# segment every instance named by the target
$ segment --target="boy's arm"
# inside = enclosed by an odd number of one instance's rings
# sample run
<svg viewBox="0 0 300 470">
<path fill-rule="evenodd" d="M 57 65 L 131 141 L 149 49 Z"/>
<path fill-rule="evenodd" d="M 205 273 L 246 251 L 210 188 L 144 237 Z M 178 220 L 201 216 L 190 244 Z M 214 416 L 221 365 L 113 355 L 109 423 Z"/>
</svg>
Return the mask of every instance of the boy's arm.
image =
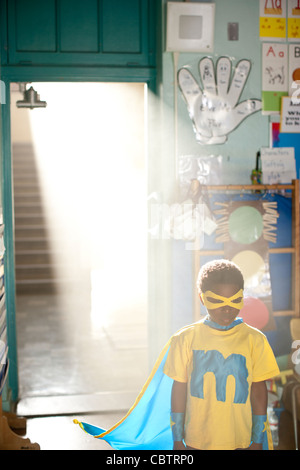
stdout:
<svg viewBox="0 0 300 470">
<path fill-rule="evenodd" d="M 186 408 L 187 384 L 187 383 L 178 382 L 174 380 L 172 389 L 171 404 L 172 413 L 182 413 L 184 418 L 185 412 Z M 185 449 L 185 444 L 184 446 L 183 440 L 174 441 L 174 445 L 173 450 L 181 450 Z M 184 425 L 184 419 L 183 420 Z"/>
<path fill-rule="evenodd" d="M 252 416 L 267 416 L 267 408 L 268 394 L 265 381 L 259 382 L 253 382 L 251 388 L 251 393 L 250 397 L 252 410 Z M 250 450 L 258 450 L 262 449 L 262 443 L 253 442 L 250 446 Z"/>
</svg>

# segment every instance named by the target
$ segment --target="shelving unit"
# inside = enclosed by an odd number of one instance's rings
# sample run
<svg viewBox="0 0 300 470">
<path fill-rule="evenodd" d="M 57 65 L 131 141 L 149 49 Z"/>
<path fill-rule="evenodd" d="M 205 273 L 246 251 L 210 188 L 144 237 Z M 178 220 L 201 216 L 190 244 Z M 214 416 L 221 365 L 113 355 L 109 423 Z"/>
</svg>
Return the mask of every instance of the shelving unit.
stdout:
<svg viewBox="0 0 300 470">
<path fill-rule="evenodd" d="M 299 194 L 299 180 L 293 180 L 291 184 L 257 185 L 220 185 L 206 186 L 207 191 L 225 192 L 238 191 L 242 192 L 249 191 L 291 191 L 292 207 L 292 242 L 291 246 L 273 248 L 269 248 L 269 254 L 286 254 L 288 253 L 292 255 L 292 310 L 287 310 L 273 311 L 274 317 L 285 316 L 300 317 L 300 249 L 299 245 L 300 241 Z M 201 262 L 200 263 L 201 256 L 220 256 L 224 255 L 224 249 L 219 250 L 196 250 L 194 259 L 195 277 L 197 276 L 200 268 Z M 199 302 L 198 295 L 196 292 L 194 305 L 195 319 L 199 320 Z"/>
<path fill-rule="evenodd" d="M 0 227 L 0 450 L 39 450 L 39 445 L 35 443 L 31 443 L 29 439 L 24 438 L 15 433 L 12 429 L 26 429 L 26 419 L 17 417 L 15 414 L 3 412 L 2 405 L 2 394 L 7 378 L 9 369 L 8 350 L 7 332 L 6 311 L 4 276 L 4 256 L 3 225 L 1 222 Z"/>
</svg>

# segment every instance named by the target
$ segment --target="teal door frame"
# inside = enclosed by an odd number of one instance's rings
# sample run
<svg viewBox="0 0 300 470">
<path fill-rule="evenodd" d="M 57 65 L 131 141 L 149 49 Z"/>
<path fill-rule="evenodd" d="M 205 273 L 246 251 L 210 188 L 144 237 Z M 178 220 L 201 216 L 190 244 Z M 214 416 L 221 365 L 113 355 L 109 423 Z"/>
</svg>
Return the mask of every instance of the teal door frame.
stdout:
<svg viewBox="0 0 300 470">
<path fill-rule="evenodd" d="M 98 67 L 55 67 L 13 66 L 1 66 L 1 79 L 4 83 L 6 94 L 6 103 L 1 105 L 1 117 L 2 137 L 1 141 L 2 191 L 2 201 L 4 225 L 5 261 L 4 267 L 5 271 L 5 279 L 9 357 L 9 371 L 8 384 L 10 395 L 10 402 L 17 403 L 19 390 L 18 376 L 17 341 L 16 316 L 15 277 L 14 223 L 13 184 L 11 146 L 10 107 L 10 84 L 14 82 L 130 82 L 146 83 L 150 91 L 156 93 L 156 68 L 128 68 L 116 67 L 112 68 Z M 148 108 L 148 114 L 153 112 Z"/>
</svg>

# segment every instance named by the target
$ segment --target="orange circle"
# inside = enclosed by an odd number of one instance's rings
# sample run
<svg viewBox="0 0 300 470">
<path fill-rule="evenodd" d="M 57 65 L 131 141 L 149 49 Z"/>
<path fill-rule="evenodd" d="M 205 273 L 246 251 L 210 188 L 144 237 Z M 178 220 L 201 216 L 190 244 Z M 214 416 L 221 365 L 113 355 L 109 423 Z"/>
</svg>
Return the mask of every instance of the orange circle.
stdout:
<svg viewBox="0 0 300 470">
<path fill-rule="evenodd" d="M 292 77 L 294 81 L 299 80 L 300 80 L 300 68 L 298 68 L 294 70 L 292 76 Z"/>
</svg>

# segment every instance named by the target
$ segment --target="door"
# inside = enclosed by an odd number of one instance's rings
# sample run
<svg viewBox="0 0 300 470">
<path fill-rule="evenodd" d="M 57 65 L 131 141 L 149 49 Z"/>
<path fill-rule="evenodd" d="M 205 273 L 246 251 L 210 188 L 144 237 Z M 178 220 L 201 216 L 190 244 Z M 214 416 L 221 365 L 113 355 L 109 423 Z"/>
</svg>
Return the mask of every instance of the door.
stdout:
<svg viewBox="0 0 300 470">
<path fill-rule="evenodd" d="M 139 391 L 148 374 L 147 305 L 147 191 L 145 113 L 146 84 L 140 83 L 46 83 L 31 84 L 48 104 L 46 108 L 30 110 L 18 109 L 15 102 L 23 98 L 15 85 L 11 95 L 11 123 L 15 186 L 15 232 L 17 289 L 16 310 L 19 374 L 19 398 L 27 398 L 63 395 L 95 394 L 132 392 L 132 397 Z M 28 225 L 31 214 L 36 225 L 42 224 L 46 236 L 43 244 L 41 232 L 30 232 Z M 27 195 L 18 193 L 18 177 L 27 189 Z M 51 270 L 52 289 L 47 291 L 46 281 Z M 30 247 L 20 249 L 27 235 Z M 37 290 L 33 278 L 28 275 L 36 270 Z M 18 272 L 26 273 L 25 279 L 18 281 Z M 34 191 L 38 199 L 38 209 L 32 198 Z M 35 190 L 28 191 L 33 185 L 32 174 L 35 179 Z M 35 166 L 30 170 L 29 161 Z M 49 270 L 43 274 L 43 266 Z"/>
</svg>

